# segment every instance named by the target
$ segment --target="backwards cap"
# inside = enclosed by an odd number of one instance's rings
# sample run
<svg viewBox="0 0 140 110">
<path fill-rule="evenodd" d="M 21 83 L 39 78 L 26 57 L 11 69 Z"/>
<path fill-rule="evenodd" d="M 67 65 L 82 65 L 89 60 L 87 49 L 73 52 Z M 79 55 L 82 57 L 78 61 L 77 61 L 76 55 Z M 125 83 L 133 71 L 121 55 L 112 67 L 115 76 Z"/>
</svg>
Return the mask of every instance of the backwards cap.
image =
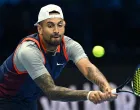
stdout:
<svg viewBox="0 0 140 110">
<path fill-rule="evenodd" d="M 64 19 L 62 10 L 59 6 L 52 4 L 48 4 L 50 5 L 47 5 L 41 8 L 39 13 L 38 16 L 38 21 L 33 25 L 36 26 L 37 26 L 39 22 L 40 22 L 49 18 L 60 18 Z M 55 11 L 59 13 L 60 14 L 54 15 L 50 15 L 50 12 L 54 11 Z"/>
</svg>

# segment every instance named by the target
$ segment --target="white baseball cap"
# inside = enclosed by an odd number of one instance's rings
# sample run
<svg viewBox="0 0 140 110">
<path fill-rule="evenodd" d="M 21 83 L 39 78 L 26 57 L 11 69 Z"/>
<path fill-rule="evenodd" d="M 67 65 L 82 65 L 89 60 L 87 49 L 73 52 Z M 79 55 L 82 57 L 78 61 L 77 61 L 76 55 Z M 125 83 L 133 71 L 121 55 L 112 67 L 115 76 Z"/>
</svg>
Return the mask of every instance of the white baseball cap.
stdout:
<svg viewBox="0 0 140 110">
<path fill-rule="evenodd" d="M 48 4 L 50 5 L 47 5 L 41 8 L 40 11 L 38 15 L 38 21 L 33 25 L 36 26 L 37 26 L 39 22 L 40 22 L 49 18 L 60 18 L 64 19 L 62 10 L 59 6 L 52 4 Z M 49 13 L 53 11 L 55 11 L 59 13 L 60 14 L 54 15 L 50 15 Z"/>
</svg>

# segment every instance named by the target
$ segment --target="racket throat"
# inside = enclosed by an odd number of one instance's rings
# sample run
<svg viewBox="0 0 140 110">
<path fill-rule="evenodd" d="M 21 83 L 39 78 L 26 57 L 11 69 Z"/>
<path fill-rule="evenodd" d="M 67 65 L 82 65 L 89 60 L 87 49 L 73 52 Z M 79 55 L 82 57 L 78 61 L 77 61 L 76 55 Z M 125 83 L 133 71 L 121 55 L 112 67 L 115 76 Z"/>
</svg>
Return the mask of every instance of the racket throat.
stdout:
<svg viewBox="0 0 140 110">
<path fill-rule="evenodd" d="M 135 94 L 135 93 L 131 91 L 126 91 L 128 90 L 124 91 L 126 90 L 121 90 L 120 89 L 116 90 L 117 93 L 121 92 L 125 92 L 133 94 Z"/>
</svg>

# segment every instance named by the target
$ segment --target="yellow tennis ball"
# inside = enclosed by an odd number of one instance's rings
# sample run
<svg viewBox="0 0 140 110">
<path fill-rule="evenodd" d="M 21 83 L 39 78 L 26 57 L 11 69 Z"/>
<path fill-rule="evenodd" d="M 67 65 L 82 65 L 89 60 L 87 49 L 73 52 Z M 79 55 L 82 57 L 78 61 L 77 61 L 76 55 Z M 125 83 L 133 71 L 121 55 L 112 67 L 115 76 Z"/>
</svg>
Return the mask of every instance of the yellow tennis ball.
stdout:
<svg viewBox="0 0 140 110">
<path fill-rule="evenodd" d="M 94 46 L 92 50 L 92 52 L 94 56 L 100 58 L 98 57 L 102 57 L 105 53 L 105 51 L 103 47 L 101 46 Z"/>
</svg>

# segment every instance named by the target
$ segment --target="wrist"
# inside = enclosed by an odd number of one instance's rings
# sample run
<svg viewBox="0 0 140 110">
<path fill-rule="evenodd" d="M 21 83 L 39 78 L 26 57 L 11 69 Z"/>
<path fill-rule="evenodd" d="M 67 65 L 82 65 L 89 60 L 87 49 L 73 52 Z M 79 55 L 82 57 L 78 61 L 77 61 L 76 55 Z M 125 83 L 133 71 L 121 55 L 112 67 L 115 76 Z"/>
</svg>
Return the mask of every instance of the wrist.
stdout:
<svg viewBox="0 0 140 110">
<path fill-rule="evenodd" d="M 89 99 L 90 97 L 90 95 L 92 91 L 89 91 L 87 95 L 87 100 L 91 100 Z"/>
<path fill-rule="evenodd" d="M 111 90 L 111 87 L 107 85 L 108 86 L 104 86 L 102 89 L 103 92 L 107 92 L 107 91 Z"/>
</svg>

